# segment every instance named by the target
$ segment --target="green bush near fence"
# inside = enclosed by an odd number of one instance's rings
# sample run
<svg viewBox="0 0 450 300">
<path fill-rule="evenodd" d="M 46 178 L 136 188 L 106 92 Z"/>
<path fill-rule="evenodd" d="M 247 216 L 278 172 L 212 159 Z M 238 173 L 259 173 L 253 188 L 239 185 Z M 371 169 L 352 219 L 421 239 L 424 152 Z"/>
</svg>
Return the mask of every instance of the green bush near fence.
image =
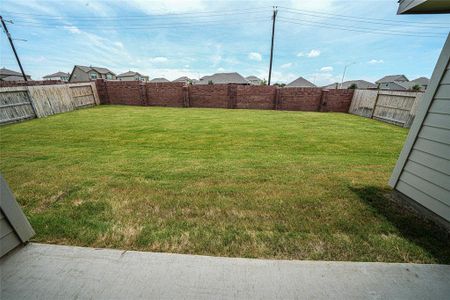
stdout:
<svg viewBox="0 0 450 300">
<path fill-rule="evenodd" d="M 407 134 L 406 129 L 348 114 L 271 111 L 102 106 L 1 127 L 1 171 L 14 191 L 37 233 L 34 240 L 40 242 L 87 246 L 211 255 L 294 259 L 443 263 L 450 263 L 449 238 L 431 224 L 423 221 L 392 203 L 387 182 Z"/>
</svg>

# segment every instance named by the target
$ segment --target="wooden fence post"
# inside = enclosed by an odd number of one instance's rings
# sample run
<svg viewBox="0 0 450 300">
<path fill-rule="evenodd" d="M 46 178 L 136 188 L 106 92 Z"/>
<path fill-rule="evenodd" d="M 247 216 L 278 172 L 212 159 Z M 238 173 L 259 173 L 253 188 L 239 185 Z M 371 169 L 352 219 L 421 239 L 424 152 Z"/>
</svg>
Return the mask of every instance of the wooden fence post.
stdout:
<svg viewBox="0 0 450 300">
<path fill-rule="evenodd" d="M 373 119 L 375 112 L 375 111 L 378 101 L 380 93 L 380 90 L 377 90 L 377 94 L 375 99 L 373 108 L 370 118 Z"/>
</svg>

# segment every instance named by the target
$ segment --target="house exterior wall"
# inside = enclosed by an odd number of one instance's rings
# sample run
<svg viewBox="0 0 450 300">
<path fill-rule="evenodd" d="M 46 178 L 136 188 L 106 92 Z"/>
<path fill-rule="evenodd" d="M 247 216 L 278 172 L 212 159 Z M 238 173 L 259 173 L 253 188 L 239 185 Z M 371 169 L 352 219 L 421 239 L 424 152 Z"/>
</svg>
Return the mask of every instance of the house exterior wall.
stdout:
<svg viewBox="0 0 450 300">
<path fill-rule="evenodd" d="M 148 81 L 149 77 L 147 76 L 146 76 L 121 76 L 116 78 L 119 80 L 124 81 L 128 81 L 139 80 L 139 77 L 140 77 L 144 80 L 141 81 Z"/>
<path fill-rule="evenodd" d="M 70 82 L 85 82 L 90 80 L 89 74 L 77 67 L 75 67 L 72 74 L 70 78 Z"/>
<path fill-rule="evenodd" d="M 447 222 L 450 222 L 450 67 L 449 63 L 450 57 L 450 35 L 449 35 L 434 72 L 428 89 L 420 106 L 390 181 L 390 185 L 398 191 L 437 215 Z"/>
<path fill-rule="evenodd" d="M 1 257 L 13 249 L 21 244 L 21 242 L 18 236 L 11 226 L 1 210 L 0 208 L 0 257 Z"/>
</svg>

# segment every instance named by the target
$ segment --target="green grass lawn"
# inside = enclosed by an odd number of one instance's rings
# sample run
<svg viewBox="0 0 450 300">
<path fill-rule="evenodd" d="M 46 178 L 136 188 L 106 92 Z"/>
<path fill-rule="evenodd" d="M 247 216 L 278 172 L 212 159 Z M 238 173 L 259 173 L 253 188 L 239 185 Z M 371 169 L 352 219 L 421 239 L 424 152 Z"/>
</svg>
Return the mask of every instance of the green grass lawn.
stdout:
<svg viewBox="0 0 450 300">
<path fill-rule="evenodd" d="M 102 106 L 1 127 L 1 172 L 9 183 L 37 233 L 33 241 L 49 243 L 209 255 L 293 259 L 442 263 L 450 263 L 450 242 L 445 234 L 389 201 L 390 190 L 387 182 L 407 134 L 407 130 L 380 122 L 346 114 L 243 110 L 159 108 L 121 106 Z"/>
</svg>

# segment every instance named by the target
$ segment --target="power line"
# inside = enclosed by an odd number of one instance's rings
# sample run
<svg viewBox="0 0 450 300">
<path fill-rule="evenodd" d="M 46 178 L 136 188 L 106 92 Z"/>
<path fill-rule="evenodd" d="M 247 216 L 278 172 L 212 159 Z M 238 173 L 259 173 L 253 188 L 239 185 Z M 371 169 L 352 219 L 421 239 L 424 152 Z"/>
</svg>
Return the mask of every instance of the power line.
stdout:
<svg viewBox="0 0 450 300">
<path fill-rule="evenodd" d="M 263 11 L 271 11 L 268 7 L 266 8 L 261 7 L 257 8 L 237 9 L 228 10 L 212 11 L 197 12 L 185 13 L 175 13 L 153 14 L 129 16 L 116 16 L 112 17 L 92 16 L 56 16 L 50 15 L 36 14 L 13 12 L 6 12 L 6 15 L 19 15 L 28 16 L 39 19 L 58 19 L 56 20 L 65 19 L 73 19 L 88 20 L 92 19 L 93 21 L 104 20 L 130 19 L 138 19 L 142 18 L 144 19 L 151 18 L 155 18 L 179 16 L 190 16 L 195 17 L 205 15 L 232 15 L 238 13 L 243 13 Z"/>
<path fill-rule="evenodd" d="M 448 26 L 450 25 L 449 23 L 431 22 L 427 22 L 425 23 L 408 21 L 402 20 L 392 20 L 379 18 L 361 17 L 350 16 L 346 15 L 329 13 L 317 11 L 305 10 L 294 9 L 292 8 L 280 6 L 280 7 L 289 11 L 299 12 L 303 13 L 307 12 L 308 13 L 313 13 L 328 16 L 336 16 L 355 19 L 364 20 L 372 20 L 388 22 L 393 23 L 417 24 L 420 25 L 439 25 Z"/>
<path fill-rule="evenodd" d="M 419 37 L 432 37 L 436 38 L 446 35 L 443 33 L 438 33 L 431 35 L 424 35 L 404 32 L 395 32 L 384 30 L 378 30 L 366 28 L 350 27 L 341 26 L 333 24 L 310 21 L 296 20 L 296 22 L 291 19 L 280 18 L 280 21 L 285 23 L 303 25 L 307 24 L 308 25 L 325 28 L 329 28 L 339 30 L 358 32 L 375 34 L 388 35 L 406 36 Z"/>
<path fill-rule="evenodd" d="M 256 18 L 246 21 L 242 21 L 238 23 L 234 22 L 233 20 L 229 20 L 226 22 L 216 20 L 212 21 L 191 22 L 179 23 L 167 23 L 159 24 L 145 25 L 141 24 L 133 26 L 122 26 L 116 25 L 112 26 L 95 26 L 95 29 L 109 30 L 122 30 L 143 29 L 147 30 L 154 29 L 176 28 L 183 27 L 189 27 L 193 26 L 195 27 L 205 25 L 211 26 L 222 25 L 236 25 L 238 26 L 245 23 L 256 23 L 263 22 L 268 20 L 268 18 Z M 57 24 L 59 25 L 35 24 L 31 25 L 18 23 L 19 24 L 13 24 L 17 27 L 34 28 L 45 28 L 50 30 L 71 29 L 75 29 L 94 28 L 91 26 L 83 26 L 71 24 Z"/>
<path fill-rule="evenodd" d="M 392 26 L 393 24 L 386 21 L 374 21 L 370 20 L 351 17 L 337 16 L 332 16 L 332 18 L 337 19 L 348 21 L 373 24 L 387 26 Z M 411 24 L 394 24 L 397 25 L 406 25 L 414 27 L 420 27 L 439 28 L 443 29 L 448 28 L 450 24 L 441 25 L 437 25 L 424 23 L 413 23 Z M 292 14 L 306 16 L 318 18 L 322 18 L 325 16 L 318 13 L 293 12 L 289 10 L 285 13 Z"/>
</svg>

